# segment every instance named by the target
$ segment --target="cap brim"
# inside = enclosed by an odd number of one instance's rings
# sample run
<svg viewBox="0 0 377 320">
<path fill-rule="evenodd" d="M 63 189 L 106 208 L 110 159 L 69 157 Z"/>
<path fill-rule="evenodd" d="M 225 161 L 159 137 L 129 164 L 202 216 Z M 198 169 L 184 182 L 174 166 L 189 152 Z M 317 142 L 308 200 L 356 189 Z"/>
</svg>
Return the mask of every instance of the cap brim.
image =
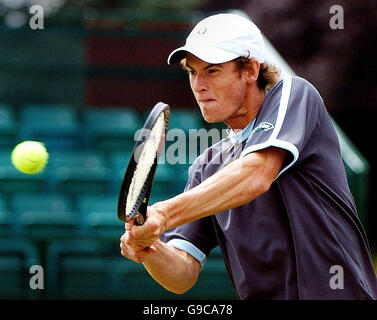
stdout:
<svg viewBox="0 0 377 320">
<path fill-rule="evenodd" d="M 203 61 L 208 63 L 215 64 L 224 63 L 232 60 L 238 58 L 238 55 L 215 47 L 206 46 L 196 47 L 191 47 L 186 44 L 185 46 L 178 48 L 171 52 L 167 60 L 168 64 L 171 65 L 178 63 L 184 58 L 185 58 L 187 53 L 191 53 Z"/>
<path fill-rule="evenodd" d="M 167 62 L 169 65 L 173 65 L 178 63 L 184 58 L 185 58 L 187 51 L 186 51 L 184 46 L 179 48 L 178 48 L 171 52 L 169 56 L 168 57 Z"/>
</svg>

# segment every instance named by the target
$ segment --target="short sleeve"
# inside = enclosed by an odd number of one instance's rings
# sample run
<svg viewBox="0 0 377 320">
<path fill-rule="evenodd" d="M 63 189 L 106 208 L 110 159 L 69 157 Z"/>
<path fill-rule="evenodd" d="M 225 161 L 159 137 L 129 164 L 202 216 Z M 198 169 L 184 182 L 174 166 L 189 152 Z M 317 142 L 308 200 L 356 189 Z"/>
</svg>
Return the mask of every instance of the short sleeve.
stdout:
<svg viewBox="0 0 377 320">
<path fill-rule="evenodd" d="M 280 81 L 267 95 L 258 115 L 253 129 L 244 146 L 241 156 L 270 147 L 278 147 L 286 150 L 292 155 L 288 159 L 279 173 L 278 177 L 298 160 L 300 154 L 307 144 L 312 133 L 318 122 L 319 114 L 319 110 L 318 105 L 323 103 L 322 99 L 316 89 L 308 82 L 302 78 L 289 76 Z M 311 141 L 314 148 L 316 144 Z"/>
</svg>

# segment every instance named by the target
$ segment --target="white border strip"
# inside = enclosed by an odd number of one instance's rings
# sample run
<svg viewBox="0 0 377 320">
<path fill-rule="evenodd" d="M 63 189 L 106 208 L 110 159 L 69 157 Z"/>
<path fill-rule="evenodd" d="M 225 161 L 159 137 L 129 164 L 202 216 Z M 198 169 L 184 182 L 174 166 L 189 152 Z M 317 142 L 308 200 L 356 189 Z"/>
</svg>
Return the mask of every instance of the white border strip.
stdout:
<svg viewBox="0 0 377 320">
<path fill-rule="evenodd" d="M 293 157 L 293 160 L 286 166 L 282 169 L 280 171 L 275 180 L 284 172 L 292 166 L 297 160 L 299 156 L 299 152 L 296 146 L 293 144 L 289 142 L 281 140 L 275 139 L 269 139 L 269 140 L 263 143 L 251 146 L 247 148 L 242 152 L 241 157 L 253 152 L 265 149 L 269 147 L 278 147 L 286 150 L 292 153 Z"/>
<path fill-rule="evenodd" d="M 282 126 L 286 113 L 290 96 L 292 81 L 292 76 L 288 76 L 283 80 L 283 84 L 281 96 L 279 108 L 278 115 L 275 125 L 274 131 L 272 133 L 270 137 L 270 139 L 275 140 L 278 135 Z"/>
<path fill-rule="evenodd" d="M 292 76 L 286 76 L 283 80 L 283 84 L 281 97 L 279 107 L 278 114 L 274 129 L 270 137 L 266 142 L 248 147 L 241 153 L 241 157 L 253 152 L 267 148 L 271 146 L 278 147 L 286 150 L 292 153 L 293 159 L 288 165 L 281 170 L 275 180 L 284 172 L 294 164 L 297 160 L 299 156 L 299 152 L 296 146 L 289 142 L 277 139 L 277 137 L 280 131 L 284 121 L 288 106 L 290 95 L 292 83 Z"/>
</svg>

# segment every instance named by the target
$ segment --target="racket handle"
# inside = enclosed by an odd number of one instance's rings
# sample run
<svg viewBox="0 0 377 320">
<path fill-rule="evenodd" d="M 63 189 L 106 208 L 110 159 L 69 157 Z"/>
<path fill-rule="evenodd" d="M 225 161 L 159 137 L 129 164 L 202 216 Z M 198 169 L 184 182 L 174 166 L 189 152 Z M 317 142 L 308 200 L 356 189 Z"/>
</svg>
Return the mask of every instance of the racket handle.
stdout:
<svg viewBox="0 0 377 320">
<path fill-rule="evenodd" d="M 139 209 L 137 213 L 136 213 L 134 217 L 135 219 L 135 223 L 138 225 L 143 225 L 146 219 L 146 214 L 148 201 L 147 198 L 144 198 L 142 204 L 141 204 Z"/>
<path fill-rule="evenodd" d="M 145 220 L 145 219 L 142 214 L 138 213 L 136 213 L 135 217 L 134 215 L 135 223 L 135 224 L 140 225 L 144 224 Z"/>
</svg>

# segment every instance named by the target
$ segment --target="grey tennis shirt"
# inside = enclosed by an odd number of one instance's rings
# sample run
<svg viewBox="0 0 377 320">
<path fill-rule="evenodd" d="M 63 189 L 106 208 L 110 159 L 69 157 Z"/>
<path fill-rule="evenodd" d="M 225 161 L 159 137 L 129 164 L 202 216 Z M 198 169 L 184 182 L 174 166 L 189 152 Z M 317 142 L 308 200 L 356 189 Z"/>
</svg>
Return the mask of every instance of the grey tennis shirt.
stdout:
<svg viewBox="0 0 377 320">
<path fill-rule="evenodd" d="M 251 124 L 237 134 L 232 133 L 226 138 L 209 148 L 197 158 L 190 168 L 186 191 L 194 187 L 235 159 L 272 146 L 287 150 L 289 155 L 280 172 L 268 191 L 249 203 L 178 227 L 163 234 L 162 240 L 177 248 L 187 251 L 202 263 L 214 247 L 220 246 L 229 276 L 240 299 L 375 299 L 377 295 L 377 283 L 367 238 L 357 215 L 355 204 L 347 183 L 345 170 L 341 158 L 338 138 L 320 95 L 310 83 L 300 77 L 287 77 L 276 84 L 266 95 L 258 115 Z"/>
</svg>

